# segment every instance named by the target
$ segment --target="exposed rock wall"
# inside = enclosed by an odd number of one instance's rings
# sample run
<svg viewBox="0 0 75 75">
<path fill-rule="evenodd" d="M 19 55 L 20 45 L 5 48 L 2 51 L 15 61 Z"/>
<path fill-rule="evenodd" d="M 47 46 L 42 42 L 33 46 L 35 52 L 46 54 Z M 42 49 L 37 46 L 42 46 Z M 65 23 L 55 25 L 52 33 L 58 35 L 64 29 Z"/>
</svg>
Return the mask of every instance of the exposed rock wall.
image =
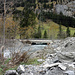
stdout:
<svg viewBox="0 0 75 75">
<path fill-rule="evenodd" d="M 64 15 L 73 17 L 75 10 L 75 1 L 70 1 L 72 2 L 69 2 L 65 4 L 58 4 L 55 6 L 55 10 L 57 14 L 60 14 L 61 11 L 63 14 Z"/>
</svg>

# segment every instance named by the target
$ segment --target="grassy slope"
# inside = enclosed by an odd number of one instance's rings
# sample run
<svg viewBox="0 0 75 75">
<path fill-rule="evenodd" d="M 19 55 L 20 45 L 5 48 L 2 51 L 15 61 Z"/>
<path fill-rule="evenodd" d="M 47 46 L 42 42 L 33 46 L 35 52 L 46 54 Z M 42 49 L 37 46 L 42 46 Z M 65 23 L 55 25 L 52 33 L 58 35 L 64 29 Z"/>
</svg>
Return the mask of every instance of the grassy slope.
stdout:
<svg viewBox="0 0 75 75">
<path fill-rule="evenodd" d="M 57 38 L 57 35 L 59 31 L 59 25 L 56 23 L 50 20 L 46 21 L 48 22 L 42 22 L 44 23 L 40 22 L 42 34 L 42 38 L 45 30 L 46 30 L 48 35 L 48 38 Z M 74 34 L 75 30 L 75 28 L 70 27 L 70 30 L 71 36 Z M 66 29 L 68 28 L 62 25 L 62 30 L 65 34 L 66 33 Z M 38 29 L 38 24 L 37 27 Z"/>
</svg>

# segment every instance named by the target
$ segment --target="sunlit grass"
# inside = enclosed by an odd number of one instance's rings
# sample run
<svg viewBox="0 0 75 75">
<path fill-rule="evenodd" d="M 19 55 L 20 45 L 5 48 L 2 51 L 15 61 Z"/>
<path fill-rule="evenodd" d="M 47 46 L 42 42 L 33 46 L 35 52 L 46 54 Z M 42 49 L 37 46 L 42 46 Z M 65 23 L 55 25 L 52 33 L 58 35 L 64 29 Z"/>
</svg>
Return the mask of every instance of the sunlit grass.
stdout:
<svg viewBox="0 0 75 75">
<path fill-rule="evenodd" d="M 23 11 L 24 7 L 18 7 L 15 9 L 22 11 Z"/>
<path fill-rule="evenodd" d="M 50 20 L 46 21 L 48 22 L 39 22 L 41 23 L 37 25 L 37 28 L 40 24 L 41 28 L 42 36 L 43 37 L 45 29 L 47 32 L 49 40 L 52 36 L 52 38 L 57 38 L 57 37 L 59 30 L 59 24 L 56 23 Z M 75 28 L 70 27 L 70 33 L 72 37 L 75 31 Z M 66 33 L 67 27 L 66 27 L 62 25 L 61 24 L 62 30 L 66 35 Z"/>
</svg>

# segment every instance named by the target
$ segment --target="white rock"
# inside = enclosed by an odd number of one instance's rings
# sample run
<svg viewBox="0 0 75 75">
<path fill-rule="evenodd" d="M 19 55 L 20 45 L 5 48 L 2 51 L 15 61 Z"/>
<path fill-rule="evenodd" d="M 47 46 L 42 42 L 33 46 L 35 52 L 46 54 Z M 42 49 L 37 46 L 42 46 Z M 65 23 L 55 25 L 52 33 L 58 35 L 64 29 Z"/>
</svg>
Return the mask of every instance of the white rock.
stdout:
<svg viewBox="0 0 75 75">
<path fill-rule="evenodd" d="M 4 53 L 4 58 L 11 58 L 11 54 L 10 50 L 5 50 Z"/>
<path fill-rule="evenodd" d="M 17 70 L 10 70 L 6 71 L 4 75 L 20 75 L 15 71 Z"/>
<path fill-rule="evenodd" d="M 25 70 L 24 65 L 20 65 L 17 69 L 17 72 L 21 74 L 25 72 Z"/>
<path fill-rule="evenodd" d="M 59 64 L 58 67 L 60 67 L 63 71 L 64 69 L 64 71 L 68 68 L 62 64 Z"/>
<path fill-rule="evenodd" d="M 42 67 L 47 68 L 57 66 L 61 63 L 55 63 L 51 64 L 50 65 L 48 64 L 45 65 Z"/>
<path fill-rule="evenodd" d="M 39 62 L 43 62 L 45 60 L 41 59 L 36 60 Z"/>
</svg>

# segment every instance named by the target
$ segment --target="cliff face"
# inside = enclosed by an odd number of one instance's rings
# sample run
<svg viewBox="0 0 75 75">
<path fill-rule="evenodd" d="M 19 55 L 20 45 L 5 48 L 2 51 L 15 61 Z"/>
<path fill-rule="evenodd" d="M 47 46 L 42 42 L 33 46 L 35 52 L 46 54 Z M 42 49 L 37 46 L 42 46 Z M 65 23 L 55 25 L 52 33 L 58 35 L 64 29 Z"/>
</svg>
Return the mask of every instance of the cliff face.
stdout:
<svg viewBox="0 0 75 75">
<path fill-rule="evenodd" d="M 55 10 L 57 14 L 60 14 L 61 11 L 63 14 L 64 15 L 73 17 L 73 16 L 75 12 L 75 1 L 70 1 L 72 2 L 68 2 L 67 4 L 58 4 L 55 6 Z"/>
<path fill-rule="evenodd" d="M 71 16 L 72 16 L 72 18 L 75 13 L 75 1 L 73 0 L 46 0 L 49 2 L 56 1 L 54 5 L 53 3 L 53 8 L 55 11 L 55 12 L 59 14 L 61 12 L 64 14 L 62 15 Z M 15 0 L 13 3 L 13 0 L 6 0 L 8 6 L 9 4 L 10 6 L 13 5 L 13 4 L 18 2 L 19 3 L 23 1 L 24 0 Z M 3 4 L 4 0 L 0 0 L 0 5 L 1 3 L 0 8 L 1 9 L 2 9 L 0 12 L 2 13 L 3 11 Z M 36 3 L 37 5 L 36 6 L 38 10 L 38 5 L 37 1 L 38 2 L 42 1 L 44 4 L 45 0 L 32 0 L 32 2 L 36 2 Z M 46 9 L 49 9 L 50 12 L 50 7 Z M 45 9 L 46 8 L 42 9 L 45 10 Z M 29 1 L 31 0 L 27 0 Z M 47 13 L 47 10 L 46 11 Z"/>
</svg>

